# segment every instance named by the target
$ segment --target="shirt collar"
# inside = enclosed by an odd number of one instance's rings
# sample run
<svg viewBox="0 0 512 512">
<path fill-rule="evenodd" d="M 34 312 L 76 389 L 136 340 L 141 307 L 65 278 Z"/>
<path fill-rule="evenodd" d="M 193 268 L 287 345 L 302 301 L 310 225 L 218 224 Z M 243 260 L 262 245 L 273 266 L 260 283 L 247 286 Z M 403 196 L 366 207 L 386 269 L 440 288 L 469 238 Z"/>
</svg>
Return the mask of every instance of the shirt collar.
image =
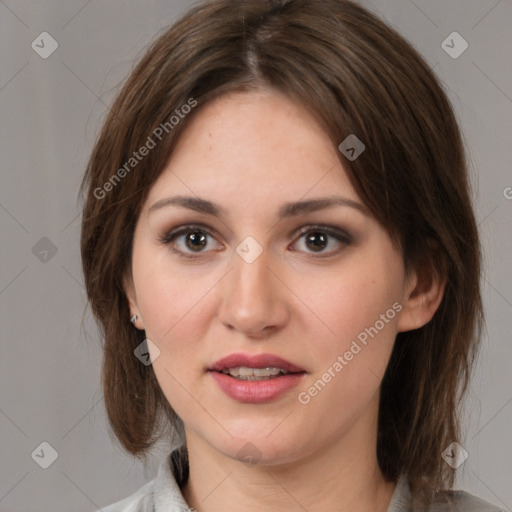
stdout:
<svg viewBox="0 0 512 512">
<path fill-rule="evenodd" d="M 192 509 L 187 504 L 181 492 L 180 488 L 188 479 L 188 458 L 185 445 L 181 445 L 170 453 L 161 464 L 156 480 L 153 492 L 154 494 L 153 499 L 156 511 L 168 510 L 170 512 L 190 512 Z"/>
<path fill-rule="evenodd" d="M 153 498 L 156 511 L 165 510 L 169 510 L 169 512 L 189 512 L 195 510 L 188 506 L 181 492 L 180 488 L 187 482 L 189 474 L 188 457 L 187 451 L 185 445 L 181 445 L 173 450 L 164 460 L 161 465 L 157 476 L 153 492 L 154 494 Z M 406 476 L 402 474 L 398 480 L 389 506 L 386 512 L 409 512 L 411 496 Z"/>
<path fill-rule="evenodd" d="M 411 496 L 410 489 L 408 484 L 406 475 L 401 475 L 398 480 L 390 503 L 387 512 L 408 512 L 412 509 L 410 508 Z"/>
</svg>

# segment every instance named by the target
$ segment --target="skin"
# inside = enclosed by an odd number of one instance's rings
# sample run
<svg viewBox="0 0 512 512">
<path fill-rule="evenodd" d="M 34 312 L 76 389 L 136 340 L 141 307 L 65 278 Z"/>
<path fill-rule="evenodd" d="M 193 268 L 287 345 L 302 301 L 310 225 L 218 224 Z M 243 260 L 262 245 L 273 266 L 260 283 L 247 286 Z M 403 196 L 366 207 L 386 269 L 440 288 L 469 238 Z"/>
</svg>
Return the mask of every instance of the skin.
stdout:
<svg viewBox="0 0 512 512">
<path fill-rule="evenodd" d="M 125 289 L 131 304 L 131 313 L 139 316 L 136 324 L 161 352 L 151 350 L 154 372 L 167 399 L 184 423 L 190 462 L 190 480 L 182 491 L 189 505 L 201 512 L 229 510 L 235 502 L 239 510 L 386 511 L 396 484 L 385 481 L 375 458 L 380 386 L 397 333 L 420 327 L 431 319 L 441 300 L 445 284 L 424 272 L 405 272 L 402 256 L 384 228 L 366 210 L 349 181 L 337 148 L 306 109 L 273 89 L 225 95 L 203 106 L 182 135 L 168 165 L 151 189 L 135 228 L 131 274 L 125 278 Z M 242 404 L 223 393 L 206 370 L 216 360 L 234 352 L 275 354 L 306 370 L 300 385 L 272 402 L 261 404 Z M 351 361 L 306 405 L 298 401 L 298 392 L 307 391 L 349 347 L 358 334 L 371 326 L 397 302 L 403 307 Z M 362 205 L 362 209 L 340 205 L 284 218 L 277 214 L 284 203 L 338 195 Z M 184 234 L 167 244 L 160 240 L 175 227 L 196 223 L 209 227 L 212 235 L 198 253 L 190 249 L 190 237 Z M 209 200 L 224 209 L 220 217 L 172 204 L 149 211 L 156 202 L 174 196 L 191 196 Z M 330 236 L 320 250 L 296 230 L 319 224 L 350 235 L 349 243 Z M 236 247 L 250 235 L 263 251 L 251 264 L 237 254 Z M 242 459 L 249 441 L 257 448 L 256 465 L 246 464 Z"/>
</svg>

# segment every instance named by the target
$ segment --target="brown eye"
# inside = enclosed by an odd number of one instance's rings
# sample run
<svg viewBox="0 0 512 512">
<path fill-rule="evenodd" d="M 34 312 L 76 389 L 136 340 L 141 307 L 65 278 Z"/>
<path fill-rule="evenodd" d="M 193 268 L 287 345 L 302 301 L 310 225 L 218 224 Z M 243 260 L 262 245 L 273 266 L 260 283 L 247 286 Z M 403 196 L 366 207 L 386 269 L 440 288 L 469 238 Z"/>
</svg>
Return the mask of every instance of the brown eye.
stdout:
<svg viewBox="0 0 512 512">
<path fill-rule="evenodd" d="M 296 240 L 292 245 L 292 250 L 303 252 L 312 255 L 315 253 L 319 257 L 336 255 L 344 248 L 352 243 L 353 238 L 345 231 L 332 227 L 319 225 L 317 226 L 311 226 L 301 229 Z"/>
<path fill-rule="evenodd" d="M 328 237 L 325 233 L 318 231 L 312 231 L 305 236 L 305 243 L 308 248 L 314 252 L 318 252 L 323 251 L 327 247 L 328 243 Z"/>
<path fill-rule="evenodd" d="M 168 245 L 170 249 L 180 257 L 189 258 L 194 258 L 209 255 L 213 251 L 217 252 L 223 250 L 223 246 L 219 243 L 214 235 L 208 229 L 198 225 L 185 225 L 177 228 L 159 238 L 159 242 L 165 245 Z"/>
<path fill-rule="evenodd" d="M 202 250 L 206 247 L 208 242 L 207 237 L 208 235 L 203 232 L 198 230 L 195 230 L 190 232 L 185 235 L 185 243 L 188 248 L 194 252 L 198 252 Z"/>
</svg>

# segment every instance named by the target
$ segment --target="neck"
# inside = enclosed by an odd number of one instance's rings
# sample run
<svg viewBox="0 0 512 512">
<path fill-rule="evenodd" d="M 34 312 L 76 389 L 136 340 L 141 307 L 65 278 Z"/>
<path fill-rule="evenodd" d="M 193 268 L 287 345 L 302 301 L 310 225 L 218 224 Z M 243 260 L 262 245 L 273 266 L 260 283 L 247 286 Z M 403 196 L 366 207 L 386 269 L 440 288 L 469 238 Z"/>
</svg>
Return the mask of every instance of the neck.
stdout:
<svg viewBox="0 0 512 512">
<path fill-rule="evenodd" d="M 188 504 L 199 512 L 217 512 L 234 508 L 249 511 L 304 511 L 313 512 L 331 510 L 342 512 L 386 512 L 396 484 L 385 480 L 380 470 L 376 455 L 376 426 L 358 422 L 337 442 L 327 443 L 312 455 L 286 464 L 258 466 L 250 466 L 221 453 L 192 432 L 187 432 L 187 445 L 190 468 L 190 479 L 181 491 Z"/>
</svg>

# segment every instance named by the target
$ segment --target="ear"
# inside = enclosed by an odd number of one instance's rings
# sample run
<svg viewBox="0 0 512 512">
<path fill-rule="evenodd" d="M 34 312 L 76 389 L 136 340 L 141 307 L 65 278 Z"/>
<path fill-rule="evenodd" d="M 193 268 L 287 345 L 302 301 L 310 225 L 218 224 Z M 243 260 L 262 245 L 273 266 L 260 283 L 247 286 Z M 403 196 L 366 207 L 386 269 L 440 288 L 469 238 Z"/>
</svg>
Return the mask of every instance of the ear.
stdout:
<svg viewBox="0 0 512 512">
<path fill-rule="evenodd" d="M 137 316 L 136 320 L 131 324 L 138 329 L 144 330 L 144 324 L 137 303 L 136 299 L 135 290 L 132 277 L 128 270 L 123 277 L 123 288 L 126 296 L 129 303 L 130 311 L 130 318 L 128 319 L 130 322 L 132 317 Z"/>
<path fill-rule="evenodd" d="M 404 332 L 420 328 L 425 325 L 431 320 L 438 308 L 443 298 L 446 284 L 446 273 L 435 269 L 431 261 L 411 269 L 407 274 L 402 305 L 403 306 L 398 323 L 398 332 Z"/>
</svg>

